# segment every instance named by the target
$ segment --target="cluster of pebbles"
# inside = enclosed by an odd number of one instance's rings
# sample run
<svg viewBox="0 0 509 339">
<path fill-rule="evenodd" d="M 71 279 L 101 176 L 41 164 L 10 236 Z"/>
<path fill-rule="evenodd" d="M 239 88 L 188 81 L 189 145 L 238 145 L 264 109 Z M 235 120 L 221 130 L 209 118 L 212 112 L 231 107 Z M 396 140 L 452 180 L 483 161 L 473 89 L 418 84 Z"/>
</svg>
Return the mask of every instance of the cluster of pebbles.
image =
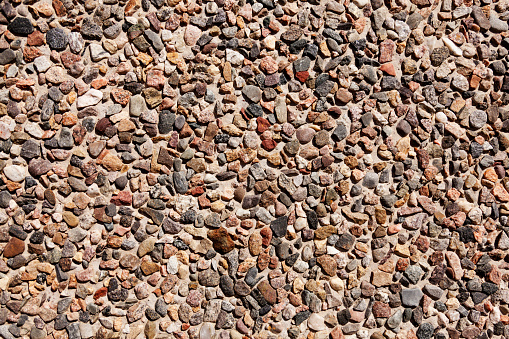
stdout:
<svg viewBox="0 0 509 339">
<path fill-rule="evenodd" d="M 505 176 L 509 167 L 509 0 L 239 0 L 3 0 L 0 11 L 0 338 L 61 339 L 117 338 L 238 339 L 246 338 L 367 339 L 481 339 L 509 337 L 509 178 Z"/>
</svg>

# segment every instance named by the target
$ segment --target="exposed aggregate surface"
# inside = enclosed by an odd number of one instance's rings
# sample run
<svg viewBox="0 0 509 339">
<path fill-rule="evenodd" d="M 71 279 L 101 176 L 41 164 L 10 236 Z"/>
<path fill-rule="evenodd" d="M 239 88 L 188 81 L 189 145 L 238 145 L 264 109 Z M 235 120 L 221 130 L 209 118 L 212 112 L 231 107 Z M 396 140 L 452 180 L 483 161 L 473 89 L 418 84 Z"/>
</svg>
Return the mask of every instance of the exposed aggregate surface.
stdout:
<svg viewBox="0 0 509 339">
<path fill-rule="evenodd" d="M 136 338 L 221 339 L 261 338 L 354 339 L 509 338 L 509 179 L 509 74 L 509 0 L 341 0 L 335 1 L 203 0 L 12 0 L 0 4 L 0 337 L 40 339 Z"/>
</svg>

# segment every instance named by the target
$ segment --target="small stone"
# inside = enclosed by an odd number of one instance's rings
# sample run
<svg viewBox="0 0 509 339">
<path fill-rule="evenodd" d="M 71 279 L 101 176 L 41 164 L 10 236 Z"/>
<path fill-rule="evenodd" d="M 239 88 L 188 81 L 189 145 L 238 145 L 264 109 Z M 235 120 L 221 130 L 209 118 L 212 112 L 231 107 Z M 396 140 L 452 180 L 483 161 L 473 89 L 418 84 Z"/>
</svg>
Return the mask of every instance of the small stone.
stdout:
<svg viewBox="0 0 509 339">
<path fill-rule="evenodd" d="M 418 339 L 429 339 L 433 336 L 434 328 L 430 323 L 424 323 L 420 325 L 416 332 L 416 335 Z"/>
<path fill-rule="evenodd" d="M 201 30 L 197 27 L 192 25 L 188 25 L 185 30 L 184 39 L 185 43 L 189 46 L 194 46 L 200 37 L 202 33 Z"/>
<path fill-rule="evenodd" d="M 485 111 L 479 110 L 475 110 L 469 115 L 470 126 L 475 129 L 479 129 L 483 127 L 487 122 L 487 115 Z"/>
<path fill-rule="evenodd" d="M 20 35 L 25 36 L 32 33 L 34 30 L 34 28 L 32 24 L 28 18 L 21 17 L 17 16 L 13 21 L 8 24 L 7 29 L 12 33 L 16 35 Z"/>
<path fill-rule="evenodd" d="M 246 85 L 242 90 L 242 93 L 250 100 L 256 103 L 260 101 L 262 96 L 262 92 L 258 87 L 250 85 Z"/>
<path fill-rule="evenodd" d="M 323 317 L 315 313 L 314 313 L 312 314 L 311 314 L 308 320 L 308 327 L 313 330 L 316 331 L 322 331 L 326 329 L 327 328 Z"/>
<path fill-rule="evenodd" d="M 24 241 L 14 237 L 11 237 L 9 241 L 6 245 L 3 251 L 3 256 L 7 258 L 11 258 L 23 253 L 25 249 L 25 245 Z"/>
<path fill-rule="evenodd" d="M 63 29 L 59 28 L 53 28 L 46 33 L 46 41 L 50 48 L 56 50 L 64 50 L 68 44 L 68 40 L 67 35 Z"/>
<path fill-rule="evenodd" d="M 413 307 L 411 308 L 418 306 L 422 298 L 423 294 L 421 290 L 421 289 L 416 288 L 414 289 L 405 289 L 401 291 L 401 299 L 403 306 L 408 307 Z"/>
<path fill-rule="evenodd" d="M 288 225 L 288 218 L 285 216 L 278 218 L 271 222 L 270 227 L 274 235 L 274 236 L 279 238 L 285 236 L 286 234 L 287 229 Z"/>
<path fill-rule="evenodd" d="M 89 91 L 84 94 L 84 95 L 79 97 L 77 101 L 77 108 L 79 109 L 84 108 L 90 106 L 97 105 L 103 98 L 103 94 L 101 91 L 94 89 L 90 89 Z"/>
<path fill-rule="evenodd" d="M 5 65 L 10 63 L 14 61 L 16 57 L 16 55 L 14 51 L 10 49 L 3 50 L 5 51 L 0 52 L 0 65 Z"/>
<path fill-rule="evenodd" d="M 368 172 L 364 177 L 363 182 L 363 186 L 364 186 L 371 189 L 375 188 L 378 185 L 379 179 L 377 174 L 373 172 Z"/>
<path fill-rule="evenodd" d="M 227 253 L 233 250 L 233 248 L 236 246 L 225 228 L 222 227 L 217 229 L 208 231 L 207 235 L 212 241 L 215 250 L 221 253 Z"/>
<path fill-rule="evenodd" d="M 26 172 L 24 167 L 17 165 L 12 165 L 4 168 L 3 172 L 8 179 L 15 182 L 19 182 L 23 181 L 26 175 Z"/>
</svg>

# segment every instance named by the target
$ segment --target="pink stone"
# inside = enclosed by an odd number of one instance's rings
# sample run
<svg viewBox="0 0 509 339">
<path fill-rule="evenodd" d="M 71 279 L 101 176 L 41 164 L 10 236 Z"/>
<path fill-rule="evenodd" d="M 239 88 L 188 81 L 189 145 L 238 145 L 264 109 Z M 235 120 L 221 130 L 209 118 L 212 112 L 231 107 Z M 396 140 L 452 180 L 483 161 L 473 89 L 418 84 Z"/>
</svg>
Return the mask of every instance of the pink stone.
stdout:
<svg viewBox="0 0 509 339">
<path fill-rule="evenodd" d="M 402 228 L 402 224 L 392 224 L 394 225 L 389 225 L 388 230 L 388 234 L 390 235 L 398 233 Z"/>
<path fill-rule="evenodd" d="M 461 267 L 461 263 L 459 258 L 457 254 L 453 252 L 449 251 L 447 252 L 446 253 L 446 258 L 452 270 L 453 279 L 458 280 L 460 280 L 463 276 L 464 272 L 462 268 Z"/>
<path fill-rule="evenodd" d="M 147 83 L 146 81 L 147 86 L 156 88 L 156 89 L 160 90 L 163 88 L 165 79 L 163 72 L 164 71 L 152 69 L 147 72 Z"/>
<path fill-rule="evenodd" d="M 184 39 L 185 43 L 189 46 L 194 46 L 200 37 L 202 33 L 200 29 L 198 27 L 191 25 L 186 26 L 186 30 L 184 35 Z"/>
</svg>

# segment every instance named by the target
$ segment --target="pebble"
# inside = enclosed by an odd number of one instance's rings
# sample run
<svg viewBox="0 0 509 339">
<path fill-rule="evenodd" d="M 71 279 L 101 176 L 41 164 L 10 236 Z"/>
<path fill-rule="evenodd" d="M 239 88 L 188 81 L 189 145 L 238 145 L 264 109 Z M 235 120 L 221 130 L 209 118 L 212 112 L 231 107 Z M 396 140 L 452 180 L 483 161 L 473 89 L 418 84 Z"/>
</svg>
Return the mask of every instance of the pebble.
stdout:
<svg viewBox="0 0 509 339">
<path fill-rule="evenodd" d="M 418 306 L 422 298 L 423 294 L 421 290 L 416 288 L 414 289 L 405 289 L 401 291 L 401 301 L 404 307 L 414 307 Z"/>
<path fill-rule="evenodd" d="M 18 16 L 18 17 L 14 18 L 8 25 L 7 28 L 11 33 L 16 35 L 25 36 L 32 33 L 34 30 L 33 26 L 31 22 L 28 18 Z"/>
<path fill-rule="evenodd" d="M 0 65 L 5 65 L 10 63 L 14 61 L 16 57 L 16 55 L 14 51 L 10 49 L 3 50 L 5 51 L 0 52 Z"/>
<path fill-rule="evenodd" d="M 9 165 L 11 166 L 6 166 L 3 170 L 4 175 L 10 180 L 15 182 L 19 182 L 23 181 L 26 175 L 26 171 L 24 167 L 23 166 L 15 165 Z"/>
<path fill-rule="evenodd" d="M 487 115 L 484 111 L 480 110 L 475 110 L 469 115 L 470 126 L 475 129 L 479 129 L 483 127 L 484 127 L 487 122 Z"/>
<path fill-rule="evenodd" d="M 95 89 L 91 89 L 88 91 L 83 95 L 78 98 L 77 103 L 77 107 L 80 108 L 84 108 L 90 106 L 97 105 L 103 98 L 103 93 L 100 91 Z"/>
<path fill-rule="evenodd" d="M 64 50 L 68 44 L 68 40 L 67 35 L 63 29 L 59 28 L 53 28 L 46 33 L 46 42 L 49 46 L 51 49 L 58 50 Z"/>
<path fill-rule="evenodd" d="M 309 328 L 315 331 L 321 331 L 326 329 L 326 326 L 323 317 L 315 313 L 312 313 L 308 320 L 308 324 Z"/>
</svg>

